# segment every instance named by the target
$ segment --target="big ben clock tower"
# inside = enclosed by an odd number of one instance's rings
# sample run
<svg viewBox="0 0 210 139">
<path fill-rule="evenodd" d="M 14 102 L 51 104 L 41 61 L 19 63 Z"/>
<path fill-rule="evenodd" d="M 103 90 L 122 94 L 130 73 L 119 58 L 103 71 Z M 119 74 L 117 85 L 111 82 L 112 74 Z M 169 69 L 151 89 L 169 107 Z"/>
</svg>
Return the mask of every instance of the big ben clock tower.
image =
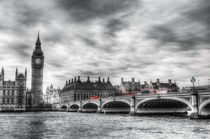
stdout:
<svg viewBox="0 0 210 139">
<path fill-rule="evenodd" d="M 31 85 L 32 103 L 32 108 L 34 108 L 34 110 L 38 110 L 40 109 L 43 103 L 43 74 L 44 60 L 44 56 L 41 48 L 41 44 L 39 36 L 39 32 L 38 35 L 38 37 L 36 43 L 35 50 L 33 51 L 31 64 L 32 68 L 32 74 Z"/>
</svg>

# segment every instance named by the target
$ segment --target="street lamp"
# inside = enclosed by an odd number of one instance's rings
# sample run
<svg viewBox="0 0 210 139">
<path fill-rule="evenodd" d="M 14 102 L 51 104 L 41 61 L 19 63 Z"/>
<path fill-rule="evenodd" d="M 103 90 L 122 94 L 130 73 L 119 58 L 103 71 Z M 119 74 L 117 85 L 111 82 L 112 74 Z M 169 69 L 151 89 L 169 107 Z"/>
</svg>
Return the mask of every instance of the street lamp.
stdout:
<svg viewBox="0 0 210 139">
<path fill-rule="evenodd" d="M 191 80 L 191 81 L 193 85 L 192 92 L 193 95 L 196 95 L 194 84 L 195 84 L 196 80 L 193 76 Z"/>
<path fill-rule="evenodd" d="M 196 102 L 195 100 L 195 104 L 197 111 L 196 109 L 197 113 L 199 111 L 198 102 L 198 94 L 197 90 L 196 90 L 194 85 L 196 81 L 196 80 L 193 76 L 191 80 L 191 81 L 193 85 L 192 91 L 192 95 L 195 96 Z"/>
</svg>

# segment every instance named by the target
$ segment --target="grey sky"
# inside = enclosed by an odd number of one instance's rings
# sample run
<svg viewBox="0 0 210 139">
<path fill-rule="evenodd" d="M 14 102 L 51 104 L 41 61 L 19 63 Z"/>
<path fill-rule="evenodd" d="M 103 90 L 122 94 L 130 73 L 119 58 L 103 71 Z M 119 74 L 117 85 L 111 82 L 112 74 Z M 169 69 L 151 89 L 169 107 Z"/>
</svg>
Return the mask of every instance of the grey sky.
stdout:
<svg viewBox="0 0 210 139">
<path fill-rule="evenodd" d="M 210 0 L 178 0 L 174 1 L 168 0 L 71 0 L 24 0 L 20 1 L 14 0 L 0 0 L 0 64 L 1 66 L 5 67 L 6 79 L 14 79 L 15 67 L 19 67 L 22 72 L 26 66 L 28 70 L 28 86 L 30 89 L 31 55 L 34 48 L 38 29 L 40 30 L 41 42 L 45 57 L 44 80 L 44 89 L 51 83 L 62 88 L 66 80 L 79 75 L 85 80 L 87 75 L 91 75 L 92 80 L 96 80 L 96 76 L 110 77 L 113 84 L 119 84 L 121 76 L 128 80 L 133 77 L 142 81 L 155 81 L 157 77 L 162 81 L 166 82 L 169 78 L 176 81 L 180 86 L 189 85 L 191 76 L 195 76 L 200 82 L 200 84 L 207 84 L 207 80 L 210 76 Z"/>
</svg>

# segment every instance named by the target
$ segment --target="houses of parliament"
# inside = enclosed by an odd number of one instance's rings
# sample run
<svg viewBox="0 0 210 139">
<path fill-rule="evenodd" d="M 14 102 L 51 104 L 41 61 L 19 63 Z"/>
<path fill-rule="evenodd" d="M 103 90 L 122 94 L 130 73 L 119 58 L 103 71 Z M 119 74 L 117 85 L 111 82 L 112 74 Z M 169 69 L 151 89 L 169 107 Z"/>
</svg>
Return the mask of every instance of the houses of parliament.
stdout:
<svg viewBox="0 0 210 139">
<path fill-rule="evenodd" d="M 43 52 L 41 48 L 41 42 L 38 34 L 37 40 L 35 46 L 31 59 L 32 76 L 31 79 L 31 90 L 27 90 L 26 81 L 27 83 L 27 71 L 25 68 L 25 73 L 19 73 L 17 68 L 15 74 L 15 80 L 13 81 L 8 80 L 7 82 L 5 79 L 5 75 L 4 68 L 1 69 L 0 76 L 0 111 L 36 111 L 40 110 L 43 106 L 44 102 L 43 101 L 43 92 L 42 87 L 43 89 L 43 74 L 44 60 L 44 56 Z"/>
</svg>

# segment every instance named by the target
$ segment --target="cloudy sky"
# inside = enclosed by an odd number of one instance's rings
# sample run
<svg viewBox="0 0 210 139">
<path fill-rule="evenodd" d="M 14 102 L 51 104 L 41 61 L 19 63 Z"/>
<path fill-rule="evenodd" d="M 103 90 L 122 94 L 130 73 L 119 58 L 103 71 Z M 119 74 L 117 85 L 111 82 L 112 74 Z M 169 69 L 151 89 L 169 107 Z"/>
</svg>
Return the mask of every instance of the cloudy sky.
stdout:
<svg viewBox="0 0 210 139">
<path fill-rule="evenodd" d="M 174 1 L 170 0 L 43 0 L 0 0 L 0 66 L 5 67 L 6 79 L 14 80 L 15 72 L 15 68 L 19 67 L 20 71 L 24 71 L 25 66 L 28 70 L 28 86 L 30 89 L 31 71 L 31 56 L 34 49 L 38 31 L 39 29 L 42 44 L 42 48 L 45 56 L 44 79 L 44 89 L 52 83 L 54 86 L 62 88 L 66 80 L 79 75 L 85 80 L 87 75 L 90 75 L 92 80 L 96 80 L 97 75 L 105 78 L 109 76 L 113 84 L 119 84 L 122 76 L 126 81 L 133 77 L 142 81 L 154 81 L 158 78 L 165 83 L 169 78 L 176 81 L 179 86 L 190 85 L 190 77 L 195 76 L 199 84 L 207 84 L 210 77 L 210 0 L 178 0 Z"/>
</svg>

